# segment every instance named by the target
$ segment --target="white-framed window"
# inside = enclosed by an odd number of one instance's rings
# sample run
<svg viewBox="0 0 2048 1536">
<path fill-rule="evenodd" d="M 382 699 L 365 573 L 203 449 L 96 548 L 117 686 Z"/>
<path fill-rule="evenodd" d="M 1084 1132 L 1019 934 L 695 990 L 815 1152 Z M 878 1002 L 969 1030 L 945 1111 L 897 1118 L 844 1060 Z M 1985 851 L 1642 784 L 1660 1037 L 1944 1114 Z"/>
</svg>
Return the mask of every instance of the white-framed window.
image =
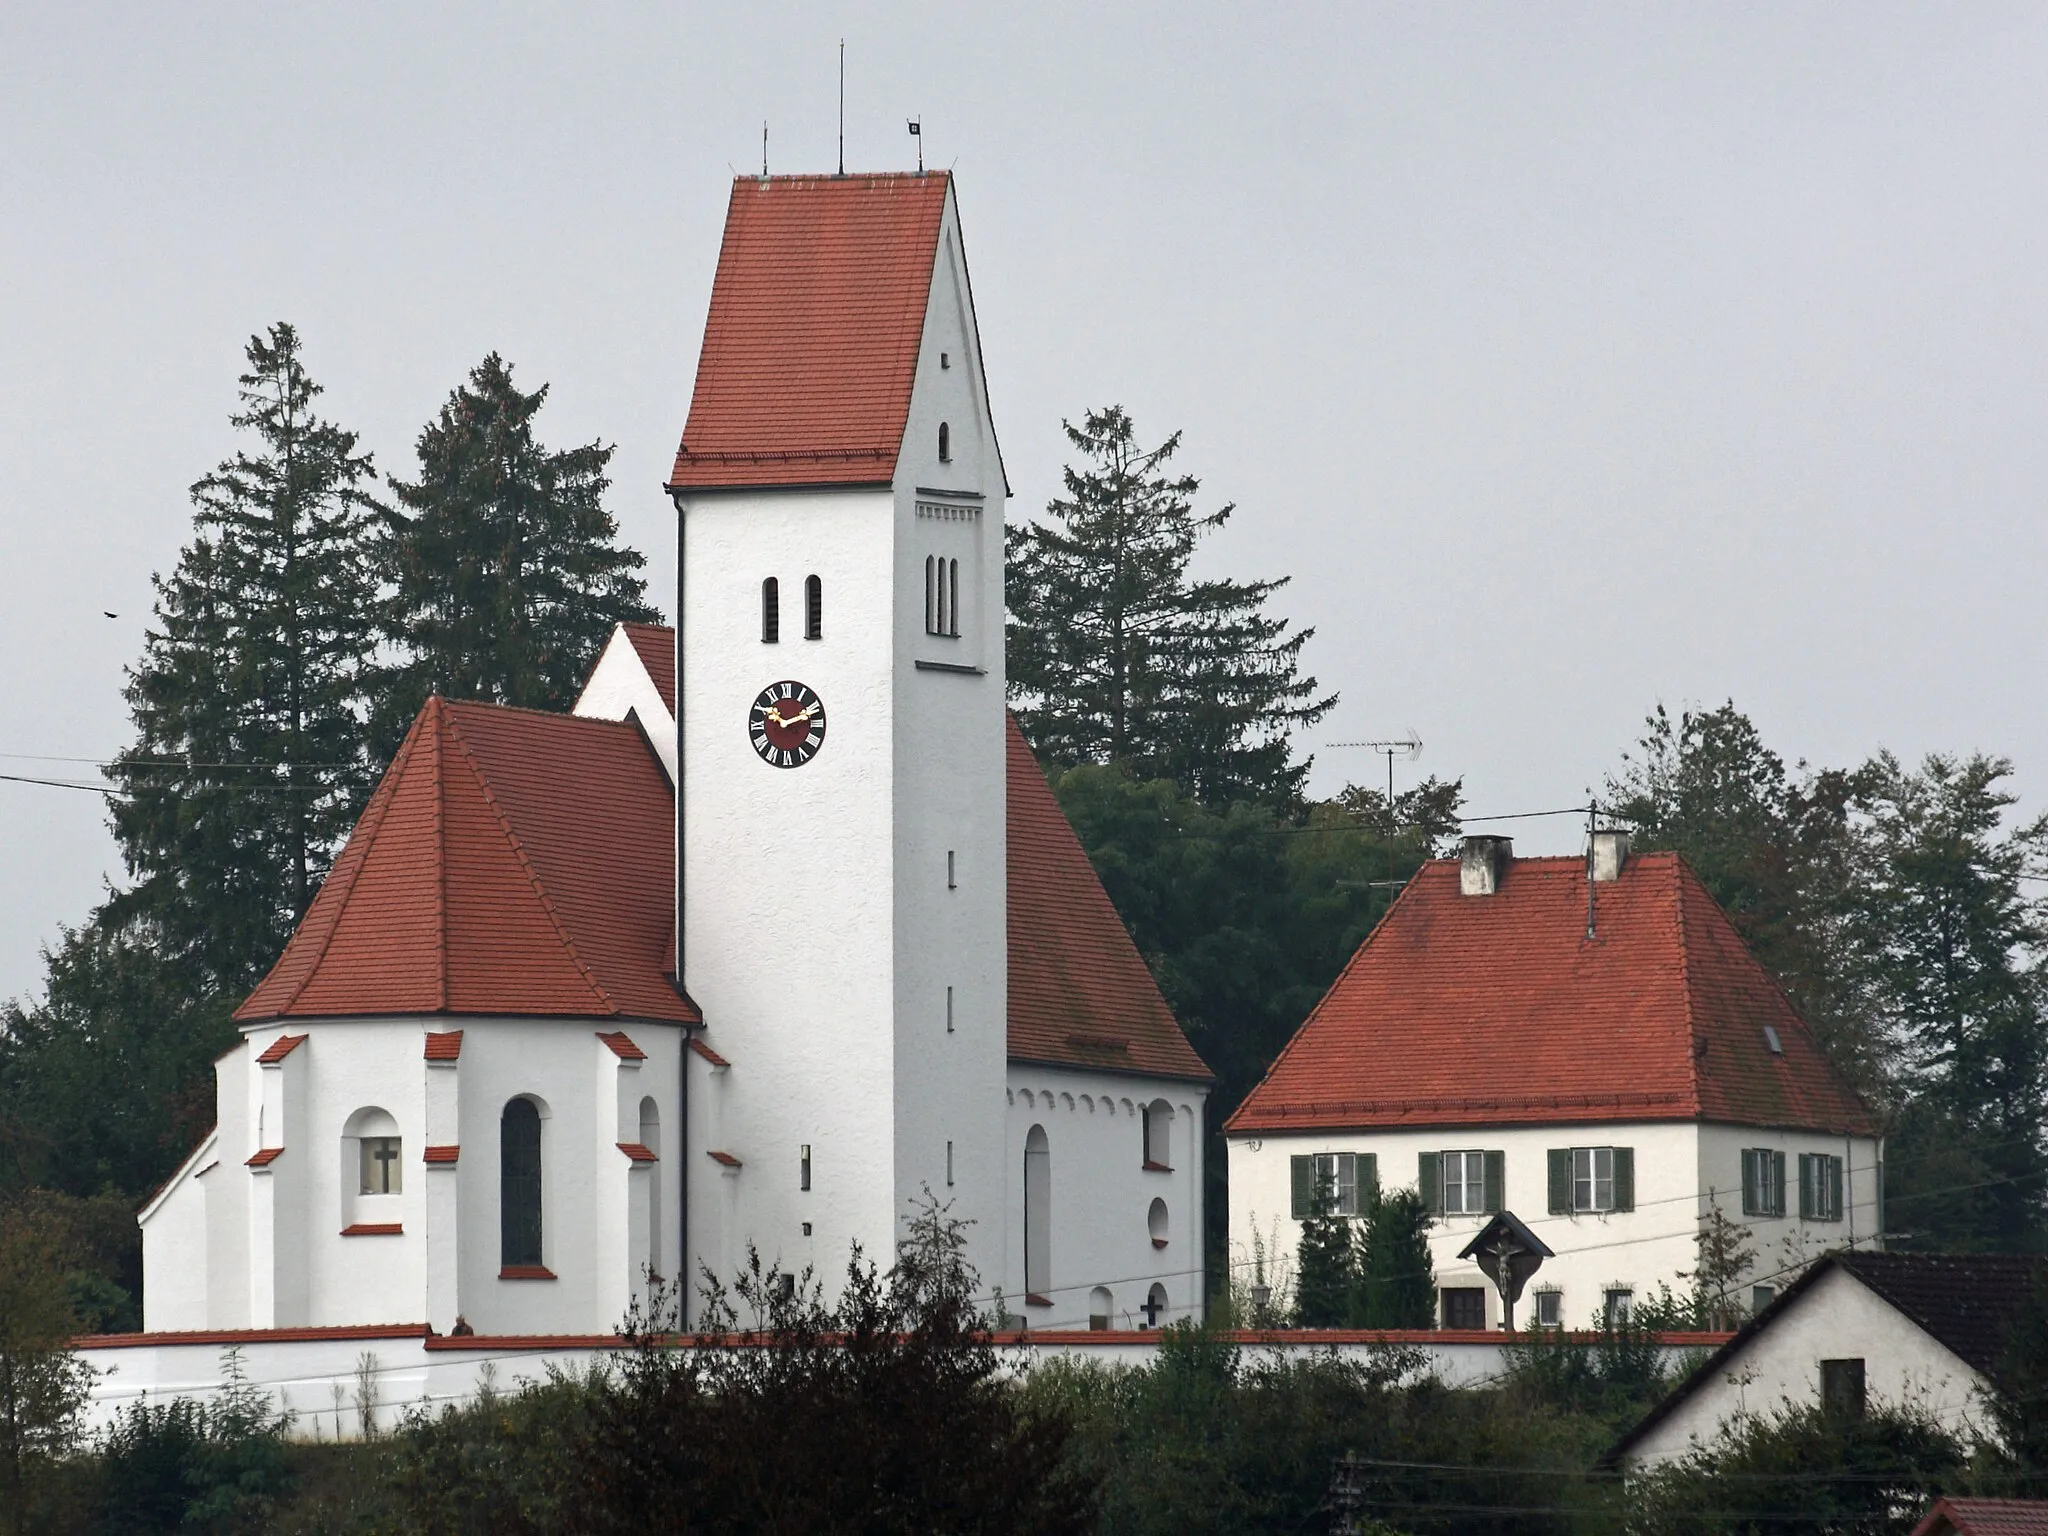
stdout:
<svg viewBox="0 0 2048 1536">
<path fill-rule="evenodd" d="M 1786 1179 L 1786 1155 L 1781 1151 L 1768 1148 L 1744 1148 L 1741 1155 L 1742 1191 L 1742 1211 L 1745 1216 L 1782 1217 L 1785 1213 Z"/>
<path fill-rule="evenodd" d="M 1474 1151 L 1447 1151 L 1441 1154 L 1443 1211 L 1447 1214 L 1480 1214 L 1486 1210 L 1484 1167 L 1484 1152 Z"/>
<path fill-rule="evenodd" d="M 1635 1185 L 1633 1149 L 1628 1146 L 1553 1148 L 1548 1153 L 1549 1211 L 1560 1214 L 1624 1212 L 1633 1210 Z"/>
<path fill-rule="evenodd" d="M 1331 1214 L 1350 1218 L 1365 1214 L 1377 1184 L 1376 1155 L 1338 1152 L 1291 1156 L 1291 1216 L 1300 1221 L 1311 1215 L 1315 1189 L 1320 1185 L 1331 1201 Z"/>
<path fill-rule="evenodd" d="M 1604 1292 L 1603 1303 L 1603 1319 L 1607 1327 L 1611 1329 L 1625 1326 L 1631 1321 L 1633 1313 L 1633 1289 L 1622 1287 L 1611 1287 Z"/>
<path fill-rule="evenodd" d="M 1556 1289 L 1538 1290 L 1534 1295 L 1536 1325 L 1545 1328 L 1559 1328 L 1563 1326 L 1563 1311 L 1562 1292 Z"/>
<path fill-rule="evenodd" d="M 1583 1211 L 1612 1210 L 1614 1203 L 1613 1172 L 1613 1148 L 1573 1148 L 1573 1209 Z"/>
<path fill-rule="evenodd" d="M 1843 1159 L 1825 1154 L 1801 1154 L 1799 1158 L 1800 1216 L 1803 1220 L 1833 1222 L 1843 1220 Z"/>
</svg>

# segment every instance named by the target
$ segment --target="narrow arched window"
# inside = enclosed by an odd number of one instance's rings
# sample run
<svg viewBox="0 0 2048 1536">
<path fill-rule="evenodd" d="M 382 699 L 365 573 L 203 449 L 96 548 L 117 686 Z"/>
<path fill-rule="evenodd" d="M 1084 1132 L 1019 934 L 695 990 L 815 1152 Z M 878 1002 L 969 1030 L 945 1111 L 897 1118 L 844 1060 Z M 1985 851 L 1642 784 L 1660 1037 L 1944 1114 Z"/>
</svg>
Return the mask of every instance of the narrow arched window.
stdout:
<svg viewBox="0 0 2048 1536">
<path fill-rule="evenodd" d="M 811 574 L 805 580 L 805 639 L 818 640 L 822 638 L 822 583 L 819 575 Z"/>
<path fill-rule="evenodd" d="M 543 1263 L 542 1196 L 542 1127 L 538 1109 L 531 1099 L 515 1098 L 507 1102 L 501 1117 L 501 1266 L 508 1269 L 540 1267 Z"/>
<path fill-rule="evenodd" d="M 1090 1292 L 1088 1326 L 1091 1331 L 1105 1331 L 1110 1328 L 1113 1310 L 1113 1297 L 1109 1288 L 1097 1286 Z"/>
<path fill-rule="evenodd" d="M 1028 1300 L 1044 1300 L 1052 1289 L 1050 1261 L 1051 1222 L 1051 1200 L 1048 1138 L 1042 1127 L 1033 1125 L 1027 1136 L 1024 1155 L 1025 1257 L 1025 1281 Z"/>
<path fill-rule="evenodd" d="M 779 585 L 776 578 L 770 576 L 762 582 L 761 614 L 762 642 L 771 644 L 779 642 Z"/>
<path fill-rule="evenodd" d="M 945 632 L 952 637 L 958 637 L 960 633 L 959 594 L 959 563 L 957 559 L 947 560 L 947 607 L 949 622 Z"/>
<path fill-rule="evenodd" d="M 951 457 L 950 446 L 950 428 L 948 423 L 941 422 L 938 431 L 938 456 L 941 463 L 950 462 Z"/>
<path fill-rule="evenodd" d="M 925 564 L 925 628 L 927 634 L 937 633 L 937 558 L 928 555 Z"/>
</svg>

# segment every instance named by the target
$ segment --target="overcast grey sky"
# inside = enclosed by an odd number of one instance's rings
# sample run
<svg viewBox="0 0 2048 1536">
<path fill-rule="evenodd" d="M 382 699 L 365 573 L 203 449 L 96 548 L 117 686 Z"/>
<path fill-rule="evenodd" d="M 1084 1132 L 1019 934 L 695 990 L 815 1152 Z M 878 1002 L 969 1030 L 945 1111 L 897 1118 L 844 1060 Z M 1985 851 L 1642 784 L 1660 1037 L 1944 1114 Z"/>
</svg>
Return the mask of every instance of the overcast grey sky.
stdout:
<svg viewBox="0 0 2048 1536">
<path fill-rule="evenodd" d="M 190 531 L 186 487 L 232 449 L 227 420 L 245 337 L 281 317 L 299 325 L 330 415 L 359 429 L 385 469 L 406 471 L 414 434 L 469 366 L 494 347 L 553 392 L 541 423 L 551 442 L 616 442 L 614 509 L 667 605 L 673 516 L 658 488 L 680 434 L 731 173 L 758 169 L 764 117 L 775 171 L 833 168 L 836 43 L 846 37 L 848 168 L 909 168 L 905 116 L 922 115 L 929 160 L 955 168 L 998 424 L 1021 515 L 1057 488 L 1063 416 L 1120 400 L 1149 436 L 1184 428 L 1183 465 L 1241 510 L 1211 554 L 1218 569 L 1295 576 L 1280 606 L 1317 630 L 1308 663 L 1344 700 L 1316 742 L 1419 730 L 1425 771 L 1464 777 L 1475 812 L 1570 805 L 1612 768 L 1651 705 L 1736 699 L 1789 759 L 1981 747 L 2014 755 L 2034 810 L 2048 765 L 2040 611 L 2048 369 L 2048 8 L 2032 5 L 1228 6 L 586 5 L 12 5 L 0 9 L 0 753 L 103 758 L 126 740 L 121 669 L 138 654 L 152 589 Z M 37 948 L 88 911 L 117 862 L 96 797 L 0 781 L 0 998 L 38 985 Z M 1322 753 L 1318 789 L 1377 771 L 1365 754 Z M 1576 847 L 1568 824 L 1518 828 L 1523 849 Z M 17 754 L 0 772 L 75 771 Z"/>
</svg>

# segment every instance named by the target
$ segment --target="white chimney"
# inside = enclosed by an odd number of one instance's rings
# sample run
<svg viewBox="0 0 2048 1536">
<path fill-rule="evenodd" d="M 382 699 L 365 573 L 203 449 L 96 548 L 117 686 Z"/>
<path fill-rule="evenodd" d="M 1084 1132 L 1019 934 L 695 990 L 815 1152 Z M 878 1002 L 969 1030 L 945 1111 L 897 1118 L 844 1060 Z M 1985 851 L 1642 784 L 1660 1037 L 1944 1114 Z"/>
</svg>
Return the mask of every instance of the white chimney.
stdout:
<svg viewBox="0 0 2048 1536">
<path fill-rule="evenodd" d="M 1460 864 L 1460 891 L 1463 896 L 1489 896 L 1495 894 L 1512 856 L 1512 839 L 1506 836 L 1486 835 L 1468 835 L 1463 840 Z"/>
<path fill-rule="evenodd" d="M 1592 832 L 1592 879 L 1596 882 L 1612 882 L 1619 879 L 1629 852 L 1629 833 L 1619 829 L 1605 829 Z"/>
</svg>

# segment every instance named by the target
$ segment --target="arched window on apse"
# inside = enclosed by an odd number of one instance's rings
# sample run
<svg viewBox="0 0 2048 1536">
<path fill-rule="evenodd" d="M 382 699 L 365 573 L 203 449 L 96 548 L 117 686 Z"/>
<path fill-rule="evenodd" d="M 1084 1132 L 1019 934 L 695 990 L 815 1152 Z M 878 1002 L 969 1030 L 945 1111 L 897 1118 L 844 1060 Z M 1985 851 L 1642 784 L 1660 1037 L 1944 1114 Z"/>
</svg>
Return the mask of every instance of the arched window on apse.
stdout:
<svg viewBox="0 0 2048 1536">
<path fill-rule="evenodd" d="M 948 423 L 941 421 L 938 431 L 938 458 L 941 463 L 951 462 L 950 438 L 950 427 Z"/>
<path fill-rule="evenodd" d="M 1034 1125 L 1027 1135 L 1024 1157 L 1025 1255 L 1025 1278 L 1028 1303 L 1048 1305 L 1052 1285 L 1050 1277 L 1051 1207 L 1049 1144 L 1043 1127 Z"/>
<path fill-rule="evenodd" d="M 959 598 L 959 563 L 957 559 L 947 560 L 947 610 L 949 622 L 945 632 L 952 637 L 958 637 L 960 633 Z"/>
<path fill-rule="evenodd" d="M 767 644 L 779 643 L 779 584 L 777 578 L 771 576 L 763 580 L 761 592 L 761 615 L 762 643 Z"/>
<path fill-rule="evenodd" d="M 822 638 L 822 580 L 817 574 L 807 576 L 805 583 L 805 640 L 818 640 Z"/>
<path fill-rule="evenodd" d="M 538 1108 L 531 1099 L 522 1097 L 510 1099 L 502 1112 L 500 1146 L 501 1268 L 535 1268 L 543 1265 L 543 1196 L 542 1123 Z"/>
<path fill-rule="evenodd" d="M 1106 1287 L 1097 1286 L 1090 1293 L 1088 1327 L 1094 1331 L 1105 1331 L 1110 1328 L 1113 1314 L 1113 1300 L 1111 1291 Z"/>
<path fill-rule="evenodd" d="M 1171 1126 L 1173 1111 L 1168 1101 L 1160 1099 L 1142 1107 L 1142 1159 L 1146 1170 L 1172 1171 L 1172 1149 Z"/>
</svg>

